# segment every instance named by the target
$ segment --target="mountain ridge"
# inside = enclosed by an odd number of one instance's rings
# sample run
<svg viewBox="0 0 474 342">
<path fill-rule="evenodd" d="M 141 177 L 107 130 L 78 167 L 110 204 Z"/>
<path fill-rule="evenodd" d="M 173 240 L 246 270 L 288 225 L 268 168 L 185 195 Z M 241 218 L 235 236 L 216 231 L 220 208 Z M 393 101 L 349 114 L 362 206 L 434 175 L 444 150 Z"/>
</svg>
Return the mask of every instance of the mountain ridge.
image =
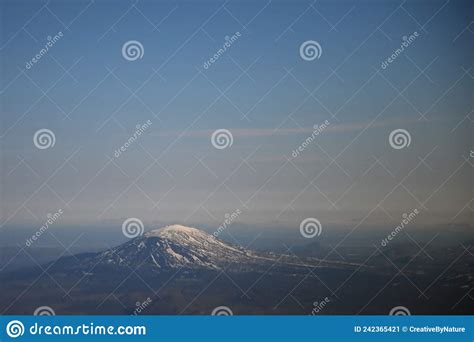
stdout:
<svg viewBox="0 0 474 342">
<path fill-rule="evenodd" d="M 100 273 L 117 272 L 127 268 L 147 272 L 157 273 L 180 270 L 199 271 L 264 272 L 307 272 L 308 268 L 321 268 L 325 267 L 338 268 L 345 268 L 364 267 L 363 265 L 340 261 L 331 261 L 313 258 L 302 258 L 295 255 L 268 253 L 254 251 L 219 240 L 211 234 L 197 228 L 173 224 L 149 231 L 124 243 L 101 252 L 83 254 L 61 258 L 52 263 L 53 270 L 61 272 L 71 271 L 83 274 L 96 272 Z"/>
</svg>

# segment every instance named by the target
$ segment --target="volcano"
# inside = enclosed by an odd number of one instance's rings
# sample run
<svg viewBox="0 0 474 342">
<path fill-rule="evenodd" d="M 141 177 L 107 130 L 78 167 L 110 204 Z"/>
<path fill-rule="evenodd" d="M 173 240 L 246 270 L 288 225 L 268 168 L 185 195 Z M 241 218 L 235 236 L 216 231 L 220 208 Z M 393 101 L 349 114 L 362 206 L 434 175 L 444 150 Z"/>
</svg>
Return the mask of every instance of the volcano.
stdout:
<svg viewBox="0 0 474 342">
<path fill-rule="evenodd" d="M 248 250 L 218 240 L 212 235 L 195 228 L 178 225 L 172 225 L 150 231 L 139 237 L 119 246 L 103 252 L 95 256 L 93 261 L 114 265 L 126 265 L 135 267 L 139 265 L 147 265 L 152 268 L 163 269 L 175 268 L 210 269 L 218 270 L 233 263 L 248 262 L 258 256 Z"/>
<path fill-rule="evenodd" d="M 149 231 L 125 243 L 102 252 L 81 254 L 69 257 L 63 257 L 54 262 L 52 266 L 52 271 L 66 270 L 70 272 L 89 273 L 93 270 L 110 271 L 128 269 L 157 272 L 171 271 L 176 269 L 201 270 L 207 270 L 250 271 L 264 271 L 270 268 L 274 271 L 290 267 L 294 269 L 309 267 L 313 268 L 330 267 L 353 267 L 358 265 L 341 262 L 320 260 L 313 258 L 299 258 L 294 256 L 252 251 L 240 246 L 233 245 L 215 238 L 213 235 L 196 228 L 176 224 Z"/>
</svg>

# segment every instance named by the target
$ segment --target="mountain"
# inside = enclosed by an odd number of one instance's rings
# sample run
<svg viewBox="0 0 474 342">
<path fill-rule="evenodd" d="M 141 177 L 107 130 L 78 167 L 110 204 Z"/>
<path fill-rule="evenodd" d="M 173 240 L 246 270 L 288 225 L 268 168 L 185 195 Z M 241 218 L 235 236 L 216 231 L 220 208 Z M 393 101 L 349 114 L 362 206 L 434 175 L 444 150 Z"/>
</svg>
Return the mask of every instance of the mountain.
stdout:
<svg viewBox="0 0 474 342">
<path fill-rule="evenodd" d="M 266 264 L 273 259 L 271 257 L 256 253 L 239 246 L 235 246 L 219 240 L 212 235 L 198 229 L 175 224 L 150 231 L 121 245 L 99 253 L 89 253 L 58 259 L 53 266 L 53 271 L 66 268 L 71 271 L 89 272 L 93 269 L 107 268 L 107 269 L 128 267 L 136 269 L 148 268 L 155 271 L 176 269 L 213 270 L 220 270 L 225 268 L 240 267 L 244 265 Z"/>
<path fill-rule="evenodd" d="M 126 268 L 137 270 L 159 272 L 170 271 L 178 269 L 193 270 L 221 270 L 225 269 L 231 271 L 264 271 L 270 268 L 275 272 L 286 272 L 282 269 L 290 268 L 294 271 L 299 269 L 304 270 L 308 267 L 330 267 L 335 268 L 348 267 L 352 268 L 357 265 L 335 261 L 325 261 L 313 258 L 302 258 L 295 256 L 251 251 L 240 246 L 235 246 L 217 239 L 212 235 L 198 229 L 175 224 L 153 230 L 116 247 L 97 253 L 90 253 L 61 258 L 53 263 L 52 271 L 66 270 L 89 274 L 92 270 L 104 272 L 120 270 Z"/>
<path fill-rule="evenodd" d="M 97 255 L 94 259 L 110 264 L 135 266 L 140 265 L 148 265 L 158 269 L 177 268 L 188 268 L 221 269 L 227 265 L 244 261 L 249 262 L 253 256 L 251 252 L 241 247 L 233 246 L 215 239 L 214 236 L 198 229 L 179 225 L 171 225 L 160 229 L 153 230 L 124 244 L 101 253 Z"/>
<path fill-rule="evenodd" d="M 11 272 L 0 272 L 0 307 L 4 307 L 4 314 L 30 314 L 38 307 L 47 304 L 60 314 L 131 314 L 145 302 L 144 314 L 210 314 L 214 308 L 224 305 L 230 307 L 235 314 L 310 314 L 316 302 L 329 298 L 323 314 L 357 314 L 362 308 L 364 314 L 386 314 L 394 307 L 404 303 L 410 297 L 410 309 L 417 308 L 411 312 L 426 314 L 447 312 L 463 314 L 472 312 L 472 303 L 466 294 L 473 285 L 472 254 L 453 249 L 439 251 L 434 246 L 425 251 L 437 259 L 416 258 L 422 262 L 407 265 L 403 276 L 399 274 L 400 268 L 381 262 L 372 250 L 338 250 L 338 261 L 316 258 L 328 249 L 322 242 L 312 241 L 304 247 L 293 246 L 281 253 L 273 252 L 266 253 L 253 251 L 218 240 L 212 235 L 198 229 L 179 225 L 173 225 L 150 231 L 115 247 L 96 253 L 78 254 L 60 258 L 56 261 Z M 429 303 L 419 295 L 418 289 L 428 289 Z M 347 257 L 357 253 L 357 259 Z M 21 298 L 12 304 L 12 298 Z M 32 286 L 35 291 L 25 291 Z M 460 303 L 452 310 L 455 302 Z"/>
</svg>

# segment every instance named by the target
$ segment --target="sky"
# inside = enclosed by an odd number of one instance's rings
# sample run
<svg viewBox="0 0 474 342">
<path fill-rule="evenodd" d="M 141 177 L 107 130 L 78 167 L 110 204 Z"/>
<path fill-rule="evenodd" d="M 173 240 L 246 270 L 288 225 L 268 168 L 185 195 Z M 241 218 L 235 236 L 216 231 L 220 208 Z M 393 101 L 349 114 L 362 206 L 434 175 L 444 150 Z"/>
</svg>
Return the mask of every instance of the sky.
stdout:
<svg viewBox="0 0 474 342">
<path fill-rule="evenodd" d="M 1 227 L 19 225 L 40 226 L 48 215 L 62 210 L 61 225 L 85 225 L 120 224 L 129 217 L 139 218 L 149 227 L 174 222 L 195 226 L 205 225 L 220 226 L 227 216 L 240 210 L 235 222 L 246 225 L 298 227 L 304 218 L 315 217 L 324 225 L 374 226 L 398 223 L 402 214 L 419 209 L 416 225 L 465 224 L 472 222 L 472 129 L 473 59 L 472 2 L 468 1 L 226 1 L 0 1 L 0 76 Z M 389 134 L 401 128 L 410 134 L 410 144 L 400 149 L 391 147 Z M 34 142 L 35 133 L 44 128 L 54 133 L 54 146 L 39 149 Z M 212 143 L 212 134 L 221 128 L 233 135 L 229 146 L 217 149 Z M 309 40 L 319 43 L 321 56 L 301 58 L 300 47 Z M 123 46 L 129 41 L 139 41 L 140 56 L 123 55 Z M 147 122 L 146 129 L 116 157 L 116 152 Z M 30 63 L 48 42 L 55 41 L 36 62 Z M 395 52 L 412 34 L 416 36 L 400 54 Z M 310 141 L 295 158 L 294 152 L 310 137 Z M 314 125 L 324 125 L 317 135 L 313 134 Z M 396 57 L 383 68 L 382 63 L 396 53 Z M 225 51 L 218 52 L 229 41 Z"/>
</svg>

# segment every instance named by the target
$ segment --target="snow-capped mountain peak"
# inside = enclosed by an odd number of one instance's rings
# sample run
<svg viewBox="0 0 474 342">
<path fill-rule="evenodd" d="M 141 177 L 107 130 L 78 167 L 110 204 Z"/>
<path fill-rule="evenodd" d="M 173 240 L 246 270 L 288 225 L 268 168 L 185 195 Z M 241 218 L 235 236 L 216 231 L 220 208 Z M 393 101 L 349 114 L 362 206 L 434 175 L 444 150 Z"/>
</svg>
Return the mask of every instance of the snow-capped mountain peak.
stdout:
<svg viewBox="0 0 474 342">
<path fill-rule="evenodd" d="M 214 238 L 214 236 L 196 228 L 175 224 L 149 231 L 143 235 L 121 245 L 101 253 L 97 256 L 103 260 L 105 260 L 107 264 L 112 265 L 124 266 L 149 265 L 156 269 L 180 268 L 182 267 L 189 268 L 220 269 L 229 264 L 247 261 L 252 256 L 251 252 L 241 247 L 234 246 Z"/>
<path fill-rule="evenodd" d="M 351 264 L 340 262 L 332 262 L 321 260 L 308 260 L 308 265 L 300 259 L 287 255 L 278 256 L 271 253 L 254 252 L 242 247 L 236 246 L 217 239 L 213 235 L 199 229 L 176 224 L 153 230 L 113 248 L 101 252 L 61 258 L 53 264 L 56 270 L 76 271 L 81 274 L 88 272 L 92 269 L 99 272 L 119 272 L 130 269 L 139 270 L 146 272 L 163 272 L 180 269 L 187 270 L 226 270 L 239 272 L 264 271 L 274 268 L 277 263 L 280 268 L 305 268 L 317 262 L 318 267 L 328 266 L 335 267 L 355 267 Z"/>
<path fill-rule="evenodd" d="M 190 227 L 185 226 L 177 224 L 172 224 L 174 225 L 169 225 L 158 229 L 152 230 L 144 234 L 145 237 L 170 237 L 177 234 L 182 235 L 206 236 L 208 234 L 196 228 Z"/>
</svg>

